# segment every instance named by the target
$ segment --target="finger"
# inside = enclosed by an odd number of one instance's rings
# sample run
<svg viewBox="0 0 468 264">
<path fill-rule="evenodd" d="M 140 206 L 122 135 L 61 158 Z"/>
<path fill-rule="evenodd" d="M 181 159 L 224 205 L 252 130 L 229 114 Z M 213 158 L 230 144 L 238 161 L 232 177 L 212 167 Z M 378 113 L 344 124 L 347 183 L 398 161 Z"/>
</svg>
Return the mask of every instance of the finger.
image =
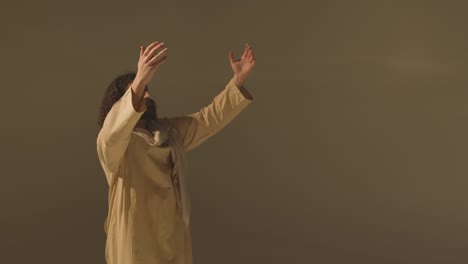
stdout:
<svg viewBox="0 0 468 264">
<path fill-rule="evenodd" d="M 247 56 L 247 58 L 250 63 L 251 63 L 255 60 L 252 48 L 249 46 L 248 58 Z"/>
<path fill-rule="evenodd" d="M 253 58 L 254 60 L 254 54 L 253 50 L 249 45 L 249 50 L 247 58 Z"/>
<path fill-rule="evenodd" d="M 161 51 L 155 56 L 150 60 L 148 62 L 149 65 L 152 65 L 153 64 L 164 55 L 166 55 L 168 48 L 165 48 L 165 49 Z"/>
<path fill-rule="evenodd" d="M 151 68 L 156 68 L 160 66 L 161 64 L 167 60 L 168 56 L 166 56 L 162 57 L 159 61 L 156 61 L 148 66 Z"/>
<path fill-rule="evenodd" d="M 232 51 L 230 51 L 229 54 L 229 58 L 231 63 L 234 63 L 234 55 Z"/>
<path fill-rule="evenodd" d="M 146 59 L 145 62 L 149 62 L 160 48 L 163 47 L 164 43 L 161 43 L 156 46 L 152 48 L 152 49 L 148 54 Z M 166 49 L 168 48 L 164 49 L 162 50 L 168 50 Z"/>
<path fill-rule="evenodd" d="M 245 44 L 245 48 L 244 52 L 242 56 L 243 57 L 245 58 L 247 56 L 248 48 L 248 44 Z"/>
<path fill-rule="evenodd" d="M 152 43 L 147 47 L 146 48 L 146 49 L 144 53 L 145 56 L 147 56 L 147 55 L 151 50 L 151 49 L 159 43 L 158 41 Z"/>
<path fill-rule="evenodd" d="M 145 61 L 149 61 L 154 55 L 157 51 L 159 49 L 164 46 L 164 43 L 163 42 L 158 44 L 157 45 L 152 47 L 150 51 L 148 52 L 146 56 L 147 56 L 147 60 Z"/>
<path fill-rule="evenodd" d="M 252 59 L 252 53 L 250 49 L 249 50 L 247 53 L 247 54 L 245 58 L 248 62 L 249 61 Z"/>
<path fill-rule="evenodd" d="M 255 58 L 253 50 L 251 48 L 251 55 L 254 60 L 255 60 Z"/>
<path fill-rule="evenodd" d="M 144 53 L 145 49 L 143 46 L 140 46 L 140 56 Z"/>
<path fill-rule="evenodd" d="M 147 56 L 150 51 L 153 50 L 151 49 L 160 43 L 161 42 L 156 41 L 154 42 L 153 42 L 149 45 L 146 47 L 144 55 Z"/>
<path fill-rule="evenodd" d="M 231 60 L 232 64 L 233 63 L 237 62 L 241 60 L 239 57 L 239 59 L 235 59 L 234 54 L 231 50 L 231 58 L 230 56 Z"/>
</svg>

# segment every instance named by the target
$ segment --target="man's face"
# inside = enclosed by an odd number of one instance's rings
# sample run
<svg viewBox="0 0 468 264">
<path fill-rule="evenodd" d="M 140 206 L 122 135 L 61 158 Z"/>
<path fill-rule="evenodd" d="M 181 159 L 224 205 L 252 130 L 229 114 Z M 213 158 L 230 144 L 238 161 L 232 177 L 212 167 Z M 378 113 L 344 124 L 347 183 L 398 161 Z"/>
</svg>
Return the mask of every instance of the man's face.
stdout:
<svg viewBox="0 0 468 264">
<path fill-rule="evenodd" d="M 156 120 L 157 118 L 157 107 L 155 101 L 151 98 L 148 90 L 148 86 L 145 87 L 144 101 L 147 109 L 143 114 L 140 119 L 147 120 L 145 121 Z"/>
</svg>

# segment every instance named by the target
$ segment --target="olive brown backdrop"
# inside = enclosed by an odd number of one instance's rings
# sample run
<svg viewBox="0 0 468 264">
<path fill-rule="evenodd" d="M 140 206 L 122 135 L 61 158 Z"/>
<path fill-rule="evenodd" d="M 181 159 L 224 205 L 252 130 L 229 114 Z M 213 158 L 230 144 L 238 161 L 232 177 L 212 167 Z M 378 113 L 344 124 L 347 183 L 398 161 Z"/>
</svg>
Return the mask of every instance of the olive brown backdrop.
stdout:
<svg viewBox="0 0 468 264">
<path fill-rule="evenodd" d="M 468 133 L 468 42 L 466 5 L 461 1 L 226 1 L 215 0 L 183 1 L 88 1 L 19 1 L 3 4 L 1 12 L 2 110 L 0 257 L 4 263 L 104 263 L 105 236 L 103 226 L 107 211 L 108 186 L 96 154 L 97 115 L 104 90 L 116 75 L 136 68 L 140 45 L 147 45 L 153 41 L 164 41 L 169 49 L 168 60 L 162 65 L 149 85 L 152 94 L 158 104 L 160 116 L 174 116 L 192 113 L 209 103 L 225 86 L 232 75 L 228 57 L 229 50 L 240 56 L 245 43 L 252 44 L 257 62 L 245 85 L 254 97 L 253 103 L 222 131 L 189 154 L 194 263 L 331 263 L 467 263 L 468 229 L 467 179 Z"/>
</svg>

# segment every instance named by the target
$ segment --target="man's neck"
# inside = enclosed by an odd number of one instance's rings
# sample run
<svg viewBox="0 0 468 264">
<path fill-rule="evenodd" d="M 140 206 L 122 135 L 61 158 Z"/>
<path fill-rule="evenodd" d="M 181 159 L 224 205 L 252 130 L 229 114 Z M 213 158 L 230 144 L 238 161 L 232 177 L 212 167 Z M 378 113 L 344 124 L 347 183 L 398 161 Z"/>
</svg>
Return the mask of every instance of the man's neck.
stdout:
<svg viewBox="0 0 468 264">
<path fill-rule="evenodd" d="M 136 127 L 140 128 L 147 129 L 146 121 L 142 119 L 140 119 L 135 126 Z"/>
<path fill-rule="evenodd" d="M 153 132 L 155 129 L 155 127 L 153 127 L 153 123 L 151 121 L 147 121 L 142 119 L 140 119 L 135 126 L 135 128 L 141 128 L 146 130 L 153 134 Z"/>
</svg>

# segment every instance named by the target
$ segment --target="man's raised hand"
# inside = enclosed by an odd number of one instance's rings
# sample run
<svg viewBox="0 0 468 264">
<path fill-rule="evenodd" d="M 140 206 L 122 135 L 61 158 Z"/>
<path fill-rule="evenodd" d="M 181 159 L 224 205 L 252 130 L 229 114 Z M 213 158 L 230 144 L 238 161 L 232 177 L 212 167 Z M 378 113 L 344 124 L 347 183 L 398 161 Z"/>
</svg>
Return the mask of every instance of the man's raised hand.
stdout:
<svg viewBox="0 0 468 264">
<path fill-rule="evenodd" d="M 138 64 L 138 70 L 135 78 L 131 85 L 133 91 L 135 95 L 132 98 L 132 103 L 135 110 L 140 111 L 144 108 L 143 99 L 146 87 L 154 75 L 156 70 L 163 62 L 167 60 L 167 48 L 163 48 L 165 43 L 156 41 L 152 43 L 146 48 L 142 46 L 140 48 L 140 54 Z"/>
<path fill-rule="evenodd" d="M 140 46 L 140 54 L 139 58 L 137 75 L 135 79 L 140 82 L 144 85 L 148 84 L 161 64 L 167 60 L 167 54 L 168 48 L 164 46 L 164 42 L 155 41 L 145 48 L 146 47 Z"/>
<path fill-rule="evenodd" d="M 234 55 L 232 51 L 229 52 L 229 56 L 230 62 L 234 75 L 234 79 L 236 83 L 238 86 L 242 86 L 250 72 L 254 66 L 256 61 L 254 55 L 253 51 L 250 45 L 246 43 L 244 52 L 240 59 L 236 60 L 234 59 Z"/>
</svg>

